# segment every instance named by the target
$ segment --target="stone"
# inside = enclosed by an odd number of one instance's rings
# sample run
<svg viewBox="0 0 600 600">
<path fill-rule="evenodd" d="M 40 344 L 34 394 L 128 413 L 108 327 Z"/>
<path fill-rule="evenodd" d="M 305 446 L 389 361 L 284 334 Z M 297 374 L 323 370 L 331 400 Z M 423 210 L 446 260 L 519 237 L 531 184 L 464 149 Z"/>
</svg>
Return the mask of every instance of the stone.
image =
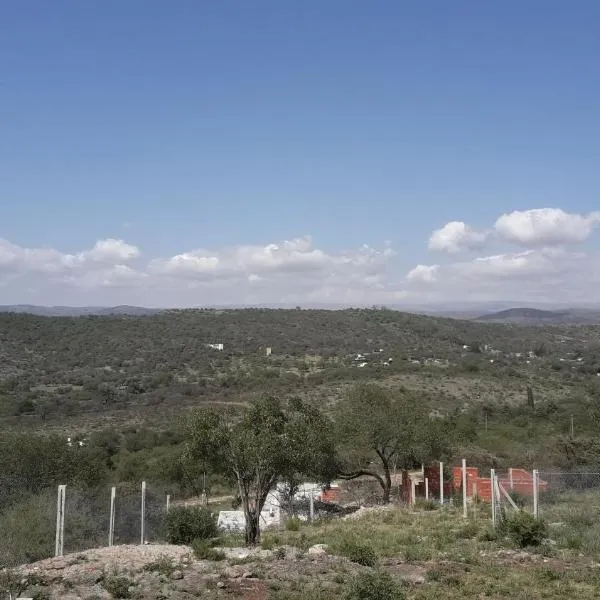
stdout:
<svg viewBox="0 0 600 600">
<path fill-rule="evenodd" d="M 225 588 L 225 583 L 222 581 L 218 581 L 216 585 L 217 588 L 221 589 Z"/>
<path fill-rule="evenodd" d="M 184 576 L 182 571 L 180 570 L 175 570 L 172 574 L 172 579 L 176 580 L 180 580 L 183 579 Z"/>
<path fill-rule="evenodd" d="M 308 549 L 307 554 L 310 556 L 316 557 L 320 556 L 324 556 L 328 554 L 328 545 L 324 544 L 316 544 Z"/>
</svg>

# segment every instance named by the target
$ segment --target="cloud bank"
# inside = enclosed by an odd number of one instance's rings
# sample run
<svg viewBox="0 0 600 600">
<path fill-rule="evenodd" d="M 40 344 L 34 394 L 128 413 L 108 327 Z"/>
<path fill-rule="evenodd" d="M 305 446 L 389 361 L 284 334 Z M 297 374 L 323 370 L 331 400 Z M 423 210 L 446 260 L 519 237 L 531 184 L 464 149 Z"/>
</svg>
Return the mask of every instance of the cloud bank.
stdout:
<svg viewBox="0 0 600 600">
<path fill-rule="evenodd" d="M 346 250 L 325 250 L 308 235 L 271 243 L 214 248 L 191 248 L 169 256 L 149 256 L 139 248 L 121 239 L 102 239 L 77 252 L 64 252 L 54 248 L 20 246 L 0 238 L 0 303 L 92 305 L 137 304 L 147 306 L 167 307 L 282 303 L 305 305 L 319 303 L 362 305 L 385 304 L 412 304 L 501 300 L 560 303 L 600 303 L 600 257 L 593 247 L 592 238 L 600 223 L 600 211 L 585 215 L 566 212 L 555 207 L 503 213 L 488 227 L 475 227 L 459 221 L 451 221 L 431 234 L 420 250 L 405 244 L 397 254 L 389 242 L 377 247 L 366 245 Z M 408 261 L 412 256 L 419 256 L 412 267 Z M 435 259 L 426 260 L 427 250 Z"/>
</svg>

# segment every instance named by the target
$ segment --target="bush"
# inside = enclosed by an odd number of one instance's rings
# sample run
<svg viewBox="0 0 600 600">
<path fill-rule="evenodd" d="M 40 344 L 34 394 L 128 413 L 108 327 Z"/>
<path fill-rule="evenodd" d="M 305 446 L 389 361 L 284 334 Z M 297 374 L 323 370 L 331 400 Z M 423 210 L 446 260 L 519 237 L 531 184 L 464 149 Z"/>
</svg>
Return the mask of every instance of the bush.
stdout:
<svg viewBox="0 0 600 600">
<path fill-rule="evenodd" d="M 108 576 L 102 583 L 105 590 L 117 599 L 126 599 L 131 598 L 130 586 L 132 586 L 132 582 L 128 577 L 122 576 Z"/>
<path fill-rule="evenodd" d="M 174 544 L 189 544 L 195 540 L 205 540 L 213 538 L 218 535 L 217 522 L 216 516 L 207 509 L 199 507 L 177 507 L 171 509 L 167 516 L 167 542 Z"/>
<path fill-rule="evenodd" d="M 191 544 L 194 554 L 197 559 L 201 560 L 220 561 L 225 559 L 225 555 L 223 551 L 213 548 L 207 540 L 199 539 L 194 539 Z"/>
<path fill-rule="evenodd" d="M 416 500 L 415 504 L 415 508 L 426 511 L 431 511 L 435 510 L 439 508 L 439 503 L 432 500 L 428 500 L 420 498 Z"/>
<path fill-rule="evenodd" d="M 539 546 L 547 536 L 547 530 L 546 523 L 541 519 L 537 519 L 532 515 L 524 511 L 520 511 L 509 516 L 503 521 L 501 529 L 518 547 L 523 548 L 531 546 Z"/>
<path fill-rule="evenodd" d="M 352 562 L 369 567 L 373 567 L 377 565 L 378 557 L 373 547 L 367 544 L 358 543 L 353 540 L 346 539 L 340 546 L 339 553 L 347 558 Z"/>
<path fill-rule="evenodd" d="M 285 527 L 287 531 L 289 531 L 296 532 L 300 530 L 301 522 L 299 518 L 295 517 L 288 519 L 285 524 Z"/>
<path fill-rule="evenodd" d="M 387 573 L 381 572 L 376 573 L 364 573 L 357 576 L 351 583 L 345 596 L 346 600 L 402 600 L 406 598 L 405 593 L 401 586 L 394 581 Z"/>
</svg>

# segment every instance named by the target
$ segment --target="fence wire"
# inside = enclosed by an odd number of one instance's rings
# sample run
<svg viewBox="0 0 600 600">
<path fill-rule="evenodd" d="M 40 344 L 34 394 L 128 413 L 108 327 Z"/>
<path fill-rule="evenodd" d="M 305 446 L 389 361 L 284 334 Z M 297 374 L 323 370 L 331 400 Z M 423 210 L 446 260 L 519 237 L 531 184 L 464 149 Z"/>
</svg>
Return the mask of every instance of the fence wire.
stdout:
<svg viewBox="0 0 600 600">
<path fill-rule="evenodd" d="M 544 471 L 540 472 L 540 485 L 539 502 L 540 514 L 546 513 L 553 507 L 559 504 L 579 504 L 587 499 L 596 503 L 600 500 L 600 471 L 593 471 L 580 470 L 572 472 L 556 472 Z"/>
</svg>

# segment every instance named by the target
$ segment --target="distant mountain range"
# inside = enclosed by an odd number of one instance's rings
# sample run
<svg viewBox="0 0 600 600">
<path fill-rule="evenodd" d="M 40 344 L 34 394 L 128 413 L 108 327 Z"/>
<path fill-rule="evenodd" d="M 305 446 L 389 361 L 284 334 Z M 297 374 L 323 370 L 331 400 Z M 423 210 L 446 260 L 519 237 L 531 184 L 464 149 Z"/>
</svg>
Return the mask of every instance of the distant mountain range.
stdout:
<svg viewBox="0 0 600 600">
<path fill-rule="evenodd" d="M 42 316 L 78 316 L 97 315 L 102 316 L 119 315 L 140 316 L 156 314 L 162 310 L 135 306 L 123 305 L 112 307 L 80 307 L 58 306 L 18 305 L 5 305 L 0 307 L 0 312 L 24 313 Z"/>
<path fill-rule="evenodd" d="M 547 310 L 525 307 L 513 308 L 479 316 L 474 320 L 486 322 L 506 323 L 530 325 L 543 324 L 600 324 L 600 310 L 596 309 L 579 309 Z"/>
<path fill-rule="evenodd" d="M 600 324 L 600 308 L 560 308 L 545 309 L 529 307 L 504 308 L 503 304 L 481 304 L 478 311 L 477 304 L 466 304 L 462 306 L 390 306 L 394 310 L 404 312 L 492 323 L 521 324 L 526 325 L 549 324 Z M 46 306 L 19 304 L 0 306 L 0 312 L 25 313 L 48 317 L 100 316 L 144 316 L 156 314 L 170 309 L 151 308 L 127 305 L 108 307 L 89 306 L 85 307 L 57 306 Z M 271 304 L 260 306 L 216 306 L 211 308 L 220 309 L 267 308 L 293 308 L 292 306 Z M 303 309 L 319 309 L 342 310 L 350 306 L 329 304 L 304 306 Z"/>
</svg>

